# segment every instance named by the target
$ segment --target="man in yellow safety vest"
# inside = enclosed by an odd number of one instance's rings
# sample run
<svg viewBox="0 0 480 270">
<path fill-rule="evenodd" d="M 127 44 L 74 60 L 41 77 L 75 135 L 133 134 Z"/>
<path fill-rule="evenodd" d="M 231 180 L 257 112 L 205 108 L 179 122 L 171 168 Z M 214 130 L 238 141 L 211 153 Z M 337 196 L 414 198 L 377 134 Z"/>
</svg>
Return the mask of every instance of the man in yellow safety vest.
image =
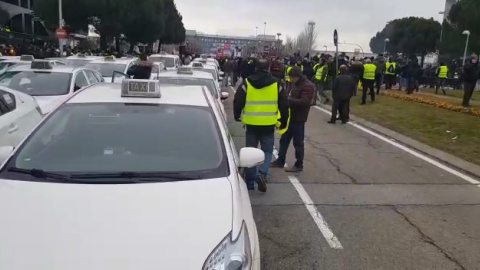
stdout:
<svg viewBox="0 0 480 270">
<path fill-rule="evenodd" d="M 370 59 L 366 59 L 365 61 L 363 74 L 362 77 L 362 83 L 363 87 L 362 96 L 362 100 L 361 105 L 367 104 L 366 103 L 367 91 L 369 90 L 370 91 L 371 101 L 374 102 L 375 100 L 375 95 L 374 86 L 376 79 L 376 71 L 377 67 L 374 63 L 373 65 Z"/>
<path fill-rule="evenodd" d="M 289 113 L 288 96 L 282 84 L 274 77 L 269 72 L 269 63 L 267 59 L 260 59 L 255 62 L 256 70 L 254 74 L 246 79 L 238 88 L 233 100 L 234 119 L 238 122 L 242 121 L 246 128 L 246 147 L 256 147 L 260 144 L 262 150 L 265 154 L 265 162 L 257 168 L 247 168 L 245 176 L 248 190 L 255 190 L 255 181 L 258 185 L 258 190 L 262 192 L 266 192 L 266 179 L 270 165 L 272 160 L 275 136 L 274 135 L 277 124 L 280 131 L 284 132 L 288 127 Z M 241 116 L 244 119 L 240 120 Z"/>
<path fill-rule="evenodd" d="M 326 94 L 325 95 L 325 91 L 327 87 L 327 82 L 328 66 L 325 60 L 322 60 L 319 66 L 316 71 L 314 78 L 314 82 L 316 87 L 317 92 L 319 96 L 320 102 L 322 97 L 324 100 L 324 104 L 328 103 L 330 101 Z M 313 104 L 317 103 L 316 102 L 316 96 L 315 94 Z"/>
<path fill-rule="evenodd" d="M 396 84 L 397 65 L 396 62 L 393 61 L 393 58 L 389 58 L 387 63 L 386 64 L 385 75 L 385 79 L 386 89 L 392 89 L 392 86 Z"/>
<path fill-rule="evenodd" d="M 448 72 L 449 70 L 447 66 L 442 62 L 438 68 L 436 73 L 437 77 L 437 81 L 436 85 L 435 94 L 439 94 L 437 93 L 440 87 L 444 95 L 446 95 L 445 86 L 446 81 L 448 77 Z"/>
</svg>

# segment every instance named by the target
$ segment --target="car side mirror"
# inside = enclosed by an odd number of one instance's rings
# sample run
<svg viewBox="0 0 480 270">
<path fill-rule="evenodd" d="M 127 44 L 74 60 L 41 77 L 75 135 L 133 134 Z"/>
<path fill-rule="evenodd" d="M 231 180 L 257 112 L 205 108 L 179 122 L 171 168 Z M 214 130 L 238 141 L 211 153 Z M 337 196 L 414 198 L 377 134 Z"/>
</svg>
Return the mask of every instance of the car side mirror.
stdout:
<svg viewBox="0 0 480 270">
<path fill-rule="evenodd" d="M 221 92 L 221 100 L 225 100 L 229 98 L 229 93 L 227 92 Z"/>
<path fill-rule="evenodd" d="M 4 146 L 0 147 L 0 164 L 6 161 L 10 156 L 14 150 L 14 147 L 12 146 Z"/>
<path fill-rule="evenodd" d="M 239 158 L 239 167 L 242 168 L 251 168 L 259 165 L 263 163 L 265 159 L 265 155 L 263 151 L 257 148 L 249 147 L 245 147 L 240 149 Z"/>
</svg>

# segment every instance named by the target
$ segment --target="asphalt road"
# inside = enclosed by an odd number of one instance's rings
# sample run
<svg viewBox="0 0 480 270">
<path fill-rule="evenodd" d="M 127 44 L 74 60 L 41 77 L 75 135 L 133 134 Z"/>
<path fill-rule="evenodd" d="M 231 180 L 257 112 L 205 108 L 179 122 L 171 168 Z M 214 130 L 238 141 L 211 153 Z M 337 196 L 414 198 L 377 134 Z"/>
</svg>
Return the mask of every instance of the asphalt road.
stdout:
<svg viewBox="0 0 480 270">
<path fill-rule="evenodd" d="M 411 269 L 419 270 L 436 269 L 446 270 L 455 269 L 480 269 L 480 187 L 408 153 L 351 125 L 330 125 L 326 123 L 330 116 L 316 108 L 312 108 L 306 128 L 305 172 L 290 175 L 280 169 L 272 169 L 267 193 L 263 194 L 257 191 L 251 194 L 254 215 L 259 232 L 263 270 L 292 269 L 374 270 Z M 230 131 L 239 149 L 245 145 L 244 130 L 241 123 L 234 122 L 232 114 L 233 91 L 226 87 L 231 96 L 225 102 Z M 294 163 L 293 146 L 290 147 L 287 161 L 289 165 Z"/>
</svg>

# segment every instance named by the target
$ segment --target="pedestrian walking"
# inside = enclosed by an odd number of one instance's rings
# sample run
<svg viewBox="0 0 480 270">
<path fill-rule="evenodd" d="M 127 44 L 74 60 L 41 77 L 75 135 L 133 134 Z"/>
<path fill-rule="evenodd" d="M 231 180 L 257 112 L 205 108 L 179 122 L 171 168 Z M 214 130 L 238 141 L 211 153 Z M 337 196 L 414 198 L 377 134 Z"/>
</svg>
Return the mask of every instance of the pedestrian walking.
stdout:
<svg viewBox="0 0 480 270">
<path fill-rule="evenodd" d="M 290 107 L 290 120 L 288 130 L 281 136 L 279 144 L 280 144 L 278 158 L 272 162 L 272 167 L 281 168 L 285 167 L 287 151 L 291 141 L 293 140 L 293 145 L 295 149 L 295 153 L 296 161 L 293 167 L 285 169 L 288 172 L 298 172 L 303 171 L 304 149 L 305 124 L 308 118 L 312 100 L 315 93 L 315 85 L 302 74 L 302 70 L 298 67 L 292 67 L 288 74 L 292 82 L 292 86 L 288 100 Z"/>
<path fill-rule="evenodd" d="M 466 64 L 464 68 L 463 74 L 464 86 L 464 92 L 462 106 L 466 107 L 467 109 L 470 105 L 470 100 L 473 94 L 476 85 L 479 78 L 479 71 L 480 73 L 478 62 L 478 58 L 476 55 L 472 55 L 470 59 L 470 63 Z"/>
<path fill-rule="evenodd" d="M 371 101 L 374 102 L 375 100 L 375 93 L 374 89 L 376 70 L 377 66 L 371 63 L 373 62 L 369 59 L 366 59 L 365 62 L 364 67 L 364 71 L 362 77 L 362 84 L 363 88 L 362 95 L 362 100 L 361 105 L 367 104 L 366 103 L 367 91 L 369 90 L 370 91 Z"/>
<path fill-rule="evenodd" d="M 340 68 L 340 75 L 335 78 L 333 82 L 332 90 L 332 94 L 333 102 L 331 110 L 331 120 L 327 122 L 335 125 L 337 118 L 337 110 L 343 125 L 349 121 L 349 108 L 350 100 L 357 88 L 357 84 L 355 78 L 349 74 L 346 66 L 342 65 Z"/>
<path fill-rule="evenodd" d="M 438 90 L 441 89 L 444 95 L 446 95 L 445 86 L 448 76 L 449 70 L 448 66 L 447 66 L 442 62 L 438 68 L 437 69 L 436 75 L 437 79 L 435 90 L 435 94 L 438 94 Z"/>
<path fill-rule="evenodd" d="M 273 155 L 275 129 L 279 121 L 279 129 L 283 129 L 287 127 L 289 114 L 288 110 L 288 96 L 281 83 L 269 73 L 269 62 L 265 59 L 260 59 L 254 62 L 256 70 L 254 74 L 246 78 L 238 88 L 234 97 L 234 117 L 235 121 L 240 122 L 241 116 L 246 129 L 246 147 L 256 147 L 260 144 L 262 150 L 265 154 L 265 162 L 257 168 L 252 168 L 246 169 L 246 181 L 248 190 L 255 190 L 255 181 L 258 186 L 258 190 L 265 193 L 267 189 L 266 183 L 266 179 Z M 280 112 L 280 120 L 277 119 Z"/>
<path fill-rule="evenodd" d="M 224 63 L 223 65 L 224 79 L 224 87 L 225 87 L 229 86 L 229 82 L 231 86 L 234 86 L 234 80 L 233 76 L 234 70 L 234 61 L 227 58 Z"/>
</svg>

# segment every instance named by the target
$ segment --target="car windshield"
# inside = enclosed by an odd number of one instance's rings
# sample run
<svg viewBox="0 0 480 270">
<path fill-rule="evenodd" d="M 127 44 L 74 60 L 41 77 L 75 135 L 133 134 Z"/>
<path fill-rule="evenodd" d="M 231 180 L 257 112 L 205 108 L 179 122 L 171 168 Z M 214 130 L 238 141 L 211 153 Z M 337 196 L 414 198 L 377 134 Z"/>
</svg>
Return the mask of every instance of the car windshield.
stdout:
<svg viewBox="0 0 480 270">
<path fill-rule="evenodd" d="M 69 93 L 70 89 L 71 74 L 69 73 L 52 72 L 44 71 L 8 71 L 1 75 L 0 76 L 0 85 L 16 90 L 20 91 L 33 96 L 50 96 L 65 95 Z"/>
<path fill-rule="evenodd" d="M 112 77 L 114 72 L 115 71 L 123 73 L 126 73 L 126 64 L 110 63 L 90 63 L 86 65 L 84 67 L 94 70 L 98 71 L 102 76 L 103 77 Z M 122 77 L 122 75 L 120 74 L 116 74 L 115 77 Z"/>
<path fill-rule="evenodd" d="M 199 173 L 206 178 L 224 177 L 228 172 L 228 166 L 218 127 L 210 110 L 205 107 L 158 104 L 153 105 L 130 103 L 91 103 L 89 104 L 66 104 L 51 114 L 30 136 L 11 160 L 9 165 L 21 169 L 35 169 L 64 174 L 90 174 L 130 172 L 137 173 L 164 173 L 171 172 Z"/>
<path fill-rule="evenodd" d="M 175 59 L 171 57 L 157 56 L 152 56 L 154 57 L 149 57 L 149 60 L 153 62 L 163 62 L 165 66 L 166 67 L 170 68 L 175 66 L 174 60 Z"/>
<path fill-rule="evenodd" d="M 0 74 L 5 72 L 6 71 L 10 68 L 14 66 L 20 65 L 22 63 L 20 62 L 16 62 L 2 61 L 4 62 L 0 62 Z"/>
<path fill-rule="evenodd" d="M 220 97 L 214 83 L 213 78 L 211 79 L 188 78 L 170 77 L 160 77 L 159 80 L 160 84 L 184 85 L 185 86 L 192 85 L 196 85 L 203 86 L 207 87 L 210 92 L 210 93 L 216 98 Z"/>
<path fill-rule="evenodd" d="M 92 59 L 65 59 L 64 61 L 66 64 L 67 65 L 75 67 L 82 67 L 86 65 L 90 62 L 94 60 Z"/>
</svg>

